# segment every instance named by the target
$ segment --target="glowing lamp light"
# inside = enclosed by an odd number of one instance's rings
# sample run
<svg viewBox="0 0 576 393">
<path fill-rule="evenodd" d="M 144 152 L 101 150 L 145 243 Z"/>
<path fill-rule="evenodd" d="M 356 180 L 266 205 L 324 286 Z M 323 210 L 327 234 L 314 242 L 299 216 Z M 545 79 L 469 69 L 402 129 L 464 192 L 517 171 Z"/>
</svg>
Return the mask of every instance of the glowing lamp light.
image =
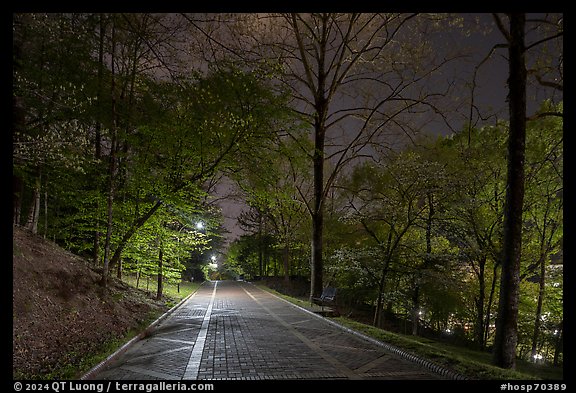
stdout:
<svg viewBox="0 0 576 393">
<path fill-rule="evenodd" d="M 536 354 L 533 356 L 533 360 L 536 362 L 541 361 L 543 359 L 543 355 L 541 354 Z"/>
</svg>

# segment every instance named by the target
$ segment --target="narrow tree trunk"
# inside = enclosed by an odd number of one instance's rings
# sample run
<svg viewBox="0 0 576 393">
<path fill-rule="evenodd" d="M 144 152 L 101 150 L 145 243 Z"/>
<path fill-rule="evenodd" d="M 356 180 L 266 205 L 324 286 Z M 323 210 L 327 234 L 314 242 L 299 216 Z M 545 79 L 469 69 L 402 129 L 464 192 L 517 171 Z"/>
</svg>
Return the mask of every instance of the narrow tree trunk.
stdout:
<svg viewBox="0 0 576 393">
<path fill-rule="evenodd" d="M 161 300 L 163 292 L 163 254 L 162 245 L 160 245 L 159 250 L 158 266 L 157 283 L 157 293 L 156 298 L 157 300 Z"/>
<path fill-rule="evenodd" d="M 417 337 L 418 333 L 420 313 L 420 305 L 419 301 L 420 289 L 419 284 L 416 283 L 413 293 L 413 297 L 412 322 L 412 329 L 411 334 Z M 416 277 L 415 281 L 418 282 L 418 277 Z"/>
<path fill-rule="evenodd" d="M 263 233 L 264 237 L 263 248 L 263 252 L 264 266 L 266 267 L 266 271 L 267 271 L 266 275 L 267 277 L 269 273 L 271 268 L 272 268 L 272 274 L 274 277 L 277 276 L 277 270 L 276 265 L 275 263 L 272 267 L 270 263 L 269 241 L 268 234 L 267 222 L 266 218 L 263 222 Z"/>
<path fill-rule="evenodd" d="M 385 284 L 385 280 L 387 271 L 386 266 L 387 268 L 387 263 L 385 263 L 385 266 L 382 271 L 378 286 L 378 295 L 373 320 L 373 326 L 380 327 L 381 325 L 383 306 L 383 296 Z"/>
<path fill-rule="evenodd" d="M 312 217 L 312 231 L 313 233 L 311 247 L 311 283 L 310 285 L 311 297 L 319 297 L 323 290 L 323 259 L 322 255 L 323 251 L 323 214 L 320 212 L 316 212 Z"/>
<path fill-rule="evenodd" d="M 283 252 L 282 256 L 284 272 L 284 279 L 285 283 L 289 283 L 290 279 L 290 266 L 289 262 L 290 260 L 289 251 L 290 251 L 289 247 L 289 243 L 287 234 L 286 233 L 285 243 Z"/>
<path fill-rule="evenodd" d="M 531 359 L 535 359 L 535 356 L 537 352 L 537 347 L 539 335 L 541 324 L 541 318 L 543 303 L 545 292 L 545 279 L 546 255 L 542 250 L 539 260 L 540 268 L 539 287 L 539 291 L 536 310 L 535 313 L 534 326 L 532 340 L 531 355 Z"/>
<path fill-rule="evenodd" d="M 258 211 L 258 258 L 259 272 L 260 278 L 261 280 L 264 276 L 264 261 L 263 257 L 262 236 L 262 215 L 260 211 Z"/>
<path fill-rule="evenodd" d="M 474 330 L 474 334 L 477 348 L 481 350 L 484 348 L 484 336 L 485 328 L 484 330 L 485 313 L 484 306 L 486 294 L 485 293 L 486 288 L 485 275 L 486 256 L 482 256 L 481 260 L 479 262 L 479 270 L 478 275 L 479 289 L 478 296 L 475 300 L 476 304 L 476 320 Z"/>
<path fill-rule="evenodd" d="M 498 264 L 494 264 L 492 281 L 491 284 L 491 288 L 488 300 L 488 302 L 485 314 L 484 333 L 484 339 L 483 341 L 485 345 L 488 341 L 490 330 L 490 324 L 491 320 L 492 308 L 494 301 L 494 296 L 496 292 L 496 284 L 498 281 Z"/>
<path fill-rule="evenodd" d="M 553 362 L 554 366 L 557 366 L 559 362 L 558 363 L 560 353 L 562 353 L 563 345 L 563 320 L 560 324 L 557 335 L 557 339 L 555 345 L 554 357 Z"/>
<path fill-rule="evenodd" d="M 44 198 L 44 226 L 43 230 L 44 230 L 43 234 L 43 238 L 46 239 L 47 238 L 48 226 L 48 184 L 47 179 L 45 179 Z"/>
<path fill-rule="evenodd" d="M 525 14 L 509 14 L 510 23 L 509 42 L 509 77 L 508 81 L 509 91 L 508 99 L 509 103 L 510 125 L 508 144 L 508 164 L 506 202 L 505 207 L 502 269 L 499 304 L 494 345 L 493 361 L 496 366 L 509 369 L 515 368 L 516 362 L 516 348 L 518 336 L 517 324 L 518 310 L 520 256 L 521 258 L 522 214 L 524 194 L 524 175 L 526 120 L 526 72 L 524 54 L 524 42 Z"/>
<path fill-rule="evenodd" d="M 377 303 L 376 307 L 373 321 L 373 325 L 377 327 L 381 326 L 382 318 L 383 301 L 383 297 L 388 269 L 390 265 L 393 255 L 393 248 L 392 244 L 393 236 L 393 228 L 390 228 L 388 234 L 387 239 L 385 244 L 381 242 L 377 239 L 377 235 L 373 231 L 369 230 L 368 226 L 363 222 L 364 228 L 377 240 L 379 245 L 383 251 L 385 258 L 383 265 L 379 282 Z"/>
<path fill-rule="evenodd" d="M 428 214 L 426 222 L 426 254 L 423 259 L 421 268 L 416 274 L 414 281 L 413 301 L 412 322 L 412 335 L 416 336 L 418 334 L 420 315 L 420 289 L 422 276 L 421 271 L 429 268 L 432 260 L 432 228 L 433 218 L 435 213 L 433 197 L 433 192 L 427 192 Z"/>
<path fill-rule="evenodd" d="M 26 222 L 26 228 L 30 230 L 32 233 L 37 234 L 38 228 L 38 224 L 40 208 L 41 196 L 41 173 L 39 167 L 37 170 L 37 176 L 34 183 L 32 202 L 29 209 Z"/>
<path fill-rule="evenodd" d="M 95 267 L 99 264 L 100 256 L 100 231 L 98 227 L 98 223 L 97 225 L 96 223 L 97 227 L 94 232 L 93 241 L 93 245 L 92 262 Z M 96 202 L 96 206 L 98 212 L 99 209 L 99 202 Z"/>
<path fill-rule="evenodd" d="M 20 225 L 21 221 L 22 198 L 24 190 L 23 185 L 22 179 L 18 176 L 13 174 L 13 224 Z"/>
</svg>

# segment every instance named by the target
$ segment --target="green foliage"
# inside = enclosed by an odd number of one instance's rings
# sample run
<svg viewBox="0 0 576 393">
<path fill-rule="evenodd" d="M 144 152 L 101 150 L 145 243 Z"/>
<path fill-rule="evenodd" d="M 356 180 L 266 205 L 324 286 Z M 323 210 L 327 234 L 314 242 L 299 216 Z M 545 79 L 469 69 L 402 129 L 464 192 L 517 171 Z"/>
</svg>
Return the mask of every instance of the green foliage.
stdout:
<svg viewBox="0 0 576 393">
<path fill-rule="evenodd" d="M 166 276 L 179 275 L 189 254 L 207 249 L 208 239 L 217 238 L 221 221 L 206 203 L 205 182 L 220 172 L 235 170 L 275 137 L 276 126 L 287 113 L 284 97 L 273 92 L 267 84 L 269 79 L 241 70 L 233 65 L 212 70 L 204 75 L 194 72 L 159 79 L 148 67 L 157 61 L 144 43 L 145 38 L 163 34 L 154 16 L 146 14 L 15 14 L 14 19 L 15 42 L 14 101 L 24 114 L 14 134 L 14 174 L 23 179 L 25 184 L 21 216 L 32 204 L 29 185 L 41 178 L 41 187 L 48 197 L 45 202 L 47 215 L 41 212 L 40 223 L 45 234 L 77 253 L 95 255 L 102 259 L 108 222 L 106 211 L 108 193 L 112 193 L 111 255 L 120 250 L 127 270 L 153 271 L 161 249 L 167 264 L 163 269 Z M 205 233 L 193 232 L 195 216 L 213 220 Z M 98 248 L 94 249 L 96 235 L 100 238 Z"/>
<path fill-rule="evenodd" d="M 481 346 L 490 346 L 498 296 L 498 269 L 500 262 L 506 177 L 506 150 L 507 124 L 500 123 L 433 141 L 422 141 L 419 145 L 382 158 L 378 163 L 369 162 L 356 166 L 350 175 L 339 184 L 340 224 L 332 223 L 334 237 L 329 240 L 337 245 L 331 249 L 326 268 L 327 274 L 335 280 L 330 284 L 349 289 L 365 304 L 376 304 L 381 283 L 383 304 L 398 315 L 410 315 L 414 306 L 413 297 L 417 289 L 424 323 L 438 332 L 462 330 L 464 338 Z M 537 341 L 538 351 L 550 361 L 554 352 L 562 322 L 561 280 L 562 210 L 562 118 L 557 116 L 537 116 L 528 123 L 526 202 L 525 207 L 520 315 L 519 356 L 529 358 L 540 288 L 538 282 L 541 266 L 545 267 L 545 287 L 542 310 L 538 318 L 544 318 Z M 562 107 L 544 103 L 540 113 L 559 113 Z"/>
<path fill-rule="evenodd" d="M 309 216 L 305 202 L 302 197 L 300 186 L 307 173 L 305 169 L 307 162 L 306 149 L 302 147 L 310 144 L 305 137 L 297 119 L 288 111 L 286 105 L 280 105 L 275 112 L 266 114 L 275 118 L 274 125 L 275 133 L 259 140 L 258 150 L 246 151 L 237 163 L 237 169 L 231 176 L 242 190 L 249 209 L 241 214 L 237 221 L 249 235 L 236 241 L 231 249 L 232 254 L 229 258 L 229 265 L 240 267 L 250 277 L 265 275 L 306 275 L 308 263 L 303 260 L 302 242 L 307 242 L 309 229 L 307 225 Z"/>
<path fill-rule="evenodd" d="M 92 38 L 89 33 L 95 22 L 90 17 L 78 15 L 40 14 L 14 14 L 14 20 L 16 45 L 14 55 L 15 64 L 13 97 L 25 111 L 24 122 L 13 132 L 14 148 L 13 156 L 16 167 L 44 165 L 82 172 L 90 162 L 90 158 L 85 156 L 91 145 L 89 130 L 90 120 L 88 114 L 94 95 L 89 86 L 94 80 L 94 75 L 89 72 L 93 62 L 88 51 Z M 70 53 L 77 54 L 71 57 Z"/>
</svg>

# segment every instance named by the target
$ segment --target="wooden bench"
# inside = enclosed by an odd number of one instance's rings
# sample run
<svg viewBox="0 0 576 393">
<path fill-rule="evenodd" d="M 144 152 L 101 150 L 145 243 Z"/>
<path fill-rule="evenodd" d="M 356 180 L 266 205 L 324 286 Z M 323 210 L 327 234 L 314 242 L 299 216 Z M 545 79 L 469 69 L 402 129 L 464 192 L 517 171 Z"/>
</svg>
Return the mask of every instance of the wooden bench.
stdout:
<svg viewBox="0 0 576 393">
<path fill-rule="evenodd" d="M 325 287 L 320 297 L 312 297 L 310 302 L 321 306 L 323 313 L 324 311 L 324 307 L 330 307 L 335 314 L 339 314 L 338 309 L 337 300 L 336 295 L 337 297 L 337 288 L 333 287 Z"/>
</svg>

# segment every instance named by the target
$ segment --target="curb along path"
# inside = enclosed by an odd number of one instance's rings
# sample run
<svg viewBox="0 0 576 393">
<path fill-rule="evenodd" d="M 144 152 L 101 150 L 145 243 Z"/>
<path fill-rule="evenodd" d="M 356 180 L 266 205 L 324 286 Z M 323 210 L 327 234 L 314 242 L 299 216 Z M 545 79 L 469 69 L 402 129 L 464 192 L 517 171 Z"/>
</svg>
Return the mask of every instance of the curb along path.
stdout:
<svg viewBox="0 0 576 393">
<path fill-rule="evenodd" d="M 129 380 L 160 379 L 165 380 L 248 380 L 279 379 L 329 379 L 416 380 L 446 379 L 441 372 L 436 372 L 416 361 L 412 361 L 387 348 L 315 315 L 248 283 L 229 281 L 205 282 L 198 290 L 152 329 L 147 336 L 132 345 L 90 375 L 92 379 Z"/>
</svg>

